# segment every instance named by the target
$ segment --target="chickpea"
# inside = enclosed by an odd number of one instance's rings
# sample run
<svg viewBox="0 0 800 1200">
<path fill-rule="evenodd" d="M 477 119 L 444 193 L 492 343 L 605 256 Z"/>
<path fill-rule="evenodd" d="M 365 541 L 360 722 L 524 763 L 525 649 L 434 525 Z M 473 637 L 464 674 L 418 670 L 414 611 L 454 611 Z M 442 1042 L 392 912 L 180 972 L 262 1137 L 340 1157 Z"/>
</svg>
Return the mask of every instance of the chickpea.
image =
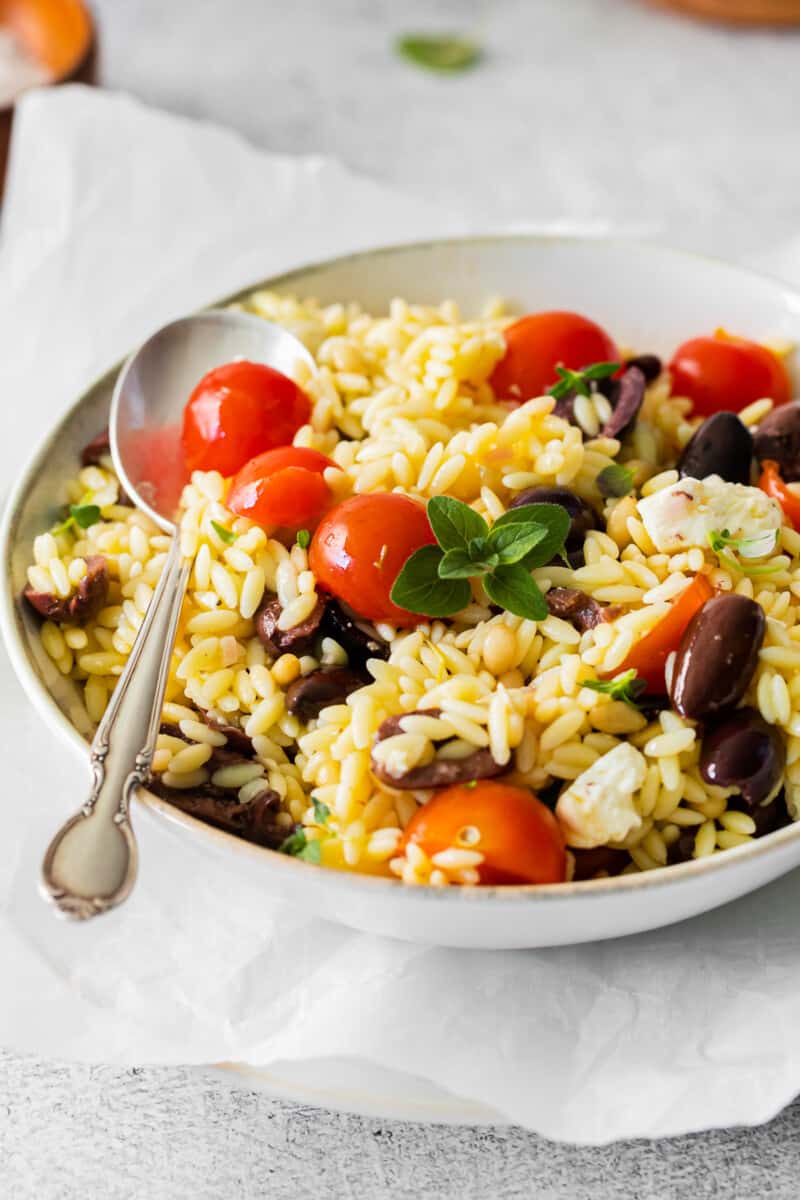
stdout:
<svg viewBox="0 0 800 1200">
<path fill-rule="evenodd" d="M 482 651 L 483 659 L 487 669 L 496 677 L 502 676 L 515 667 L 519 657 L 519 649 L 515 633 L 505 625 L 499 624 L 491 628 L 484 641 Z"/>
<path fill-rule="evenodd" d="M 627 546 L 632 541 L 627 524 L 628 518 L 636 514 L 636 502 L 633 496 L 628 496 L 619 500 L 607 515 L 607 532 L 620 548 Z"/>
<path fill-rule="evenodd" d="M 300 674 L 301 670 L 301 665 L 297 656 L 291 653 L 286 653 L 277 659 L 272 668 L 272 674 L 273 678 L 278 685 L 282 687 L 287 686 L 296 680 Z"/>
</svg>

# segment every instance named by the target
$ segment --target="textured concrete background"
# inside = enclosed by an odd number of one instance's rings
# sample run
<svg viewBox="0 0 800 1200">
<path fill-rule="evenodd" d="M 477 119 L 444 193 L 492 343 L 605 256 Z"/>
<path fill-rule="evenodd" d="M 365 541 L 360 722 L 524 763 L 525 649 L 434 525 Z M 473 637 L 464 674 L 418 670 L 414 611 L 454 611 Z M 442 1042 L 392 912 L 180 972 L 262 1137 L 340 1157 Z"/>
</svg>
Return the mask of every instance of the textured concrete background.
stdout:
<svg viewBox="0 0 800 1200">
<path fill-rule="evenodd" d="M 727 33 L 695 26 L 625 0 L 290 0 L 94 0 L 101 20 L 104 80 L 169 109 L 228 123 L 272 150 L 331 153 L 380 178 L 475 214 L 476 224 L 525 219 L 623 223 L 689 246 L 754 261 L 797 230 L 800 175 L 795 114 L 800 110 L 800 38 L 790 35 Z M 188 1069 L 129 1070 L 56 1064 L 8 1055 L 0 1057 L 0 1196 L 15 1200 L 222 1200 L 266 1196 L 274 1200 L 333 1197 L 537 1197 L 603 1200 L 608 1197 L 797 1197 L 800 1162 L 800 1104 L 758 1130 L 715 1132 L 656 1143 L 625 1143 L 601 1150 L 557 1146 L 518 1130 L 458 1129 L 367 1120 L 279 1102 Z M 422 75 L 391 56 L 390 41 L 398 31 L 441 26 L 477 30 L 490 46 L 486 64 L 470 75 L 445 79 Z"/>
<path fill-rule="evenodd" d="M 118 1069 L 47 1064 L 28 1059 L 0 1057 L 0 1179 L 6 1200 L 204 1200 L 412 1200 L 504 1200 L 535 1196 L 539 1200 L 641 1200 L 726 1197 L 742 1200 L 798 1196 L 800 1105 L 793 1106 L 768 1126 L 752 1130 L 715 1132 L 658 1142 L 627 1142 L 600 1149 L 557 1145 L 520 1130 L 451 1128 L 367 1119 L 272 1100 L 260 1094 L 226 1087 L 215 1079 L 187 1069 Z"/>
</svg>

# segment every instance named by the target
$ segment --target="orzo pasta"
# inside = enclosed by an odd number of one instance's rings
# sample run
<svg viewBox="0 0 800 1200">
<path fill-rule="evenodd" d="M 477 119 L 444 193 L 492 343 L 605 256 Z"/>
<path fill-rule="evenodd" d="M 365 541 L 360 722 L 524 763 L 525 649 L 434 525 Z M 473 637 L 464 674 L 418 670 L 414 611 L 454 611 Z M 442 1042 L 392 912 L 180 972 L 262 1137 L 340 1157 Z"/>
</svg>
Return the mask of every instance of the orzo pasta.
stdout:
<svg viewBox="0 0 800 1200">
<path fill-rule="evenodd" d="M 800 413 L 789 400 L 784 366 L 770 349 L 720 334 L 687 342 L 667 369 L 653 355 L 625 355 L 599 327 L 570 313 L 535 314 L 514 322 L 496 300 L 467 320 L 452 301 L 428 308 L 396 299 L 385 314 L 256 291 L 243 307 L 291 329 L 312 350 L 318 370 L 294 381 L 260 378 L 253 363 L 220 368 L 273 408 L 262 439 L 251 413 L 219 447 L 191 414 L 202 383 L 187 407 L 183 442 L 192 471 L 182 497 L 179 537 L 194 566 L 173 656 L 151 786 L 185 811 L 266 846 L 330 867 L 388 875 L 416 884 L 547 883 L 656 868 L 740 846 L 799 815 L 800 798 Z M 26 597 L 42 616 L 41 643 L 60 671 L 81 685 L 89 717 L 99 720 L 128 656 L 166 558 L 170 539 L 122 496 L 102 435 L 66 487 L 66 519 L 34 540 Z M 736 352 L 740 385 L 720 384 L 719 356 Z"/>
</svg>

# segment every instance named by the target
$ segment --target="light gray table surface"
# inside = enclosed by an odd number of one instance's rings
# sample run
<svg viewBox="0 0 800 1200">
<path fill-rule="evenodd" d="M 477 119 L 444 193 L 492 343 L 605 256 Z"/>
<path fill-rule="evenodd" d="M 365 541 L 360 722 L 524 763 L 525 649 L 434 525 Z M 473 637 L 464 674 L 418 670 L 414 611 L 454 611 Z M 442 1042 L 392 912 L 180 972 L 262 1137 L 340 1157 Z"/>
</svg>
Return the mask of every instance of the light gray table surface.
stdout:
<svg viewBox="0 0 800 1200">
<path fill-rule="evenodd" d="M 268 149 L 334 154 L 362 171 L 472 215 L 478 225 L 533 221 L 625 226 L 694 248 L 754 261 L 764 260 L 800 230 L 800 160 L 796 120 L 800 107 L 800 36 L 721 32 L 647 9 L 631 0 L 290 0 L 94 0 L 100 20 L 103 81 L 174 111 L 226 122 Z M 364 1119 L 281 1102 L 186 1068 L 123 1069 L 55 1063 L 9 1054 L 0 1056 L 0 1196 L 22 1200 L 90 1200 L 348 1197 L 593 1197 L 796 1197 L 800 1170 L 800 1104 L 760 1129 L 712 1132 L 662 1142 L 621 1144 L 601 1149 L 558 1146 L 519 1130 L 446 1128 Z M 418 73 L 391 54 L 392 36 L 407 29 L 441 27 L 477 29 L 488 47 L 486 62 L 471 74 L 444 79 Z"/>
</svg>

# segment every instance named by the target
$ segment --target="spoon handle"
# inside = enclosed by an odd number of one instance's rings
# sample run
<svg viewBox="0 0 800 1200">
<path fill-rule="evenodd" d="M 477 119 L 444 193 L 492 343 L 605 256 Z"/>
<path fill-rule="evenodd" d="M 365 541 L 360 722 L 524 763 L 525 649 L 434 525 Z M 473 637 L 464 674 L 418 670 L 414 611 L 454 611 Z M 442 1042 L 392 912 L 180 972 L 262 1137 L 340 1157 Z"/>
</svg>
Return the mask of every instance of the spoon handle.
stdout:
<svg viewBox="0 0 800 1200">
<path fill-rule="evenodd" d="M 138 855 L 135 837 L 130 822 L 129 810 L 132 794 L 147 782 L 160 723 L 163 700 L 177 625 L 192 563 L 182 558 L 176 537 L 125 667 L 97 729 L 91 748 L 92 790 L 83 807 L 56 833 L 45 854 L 42 870 L 42 891 L 62 914 L 84 920 L 116 906 L 127 897 L 136 879 Z"/>
</svg>

